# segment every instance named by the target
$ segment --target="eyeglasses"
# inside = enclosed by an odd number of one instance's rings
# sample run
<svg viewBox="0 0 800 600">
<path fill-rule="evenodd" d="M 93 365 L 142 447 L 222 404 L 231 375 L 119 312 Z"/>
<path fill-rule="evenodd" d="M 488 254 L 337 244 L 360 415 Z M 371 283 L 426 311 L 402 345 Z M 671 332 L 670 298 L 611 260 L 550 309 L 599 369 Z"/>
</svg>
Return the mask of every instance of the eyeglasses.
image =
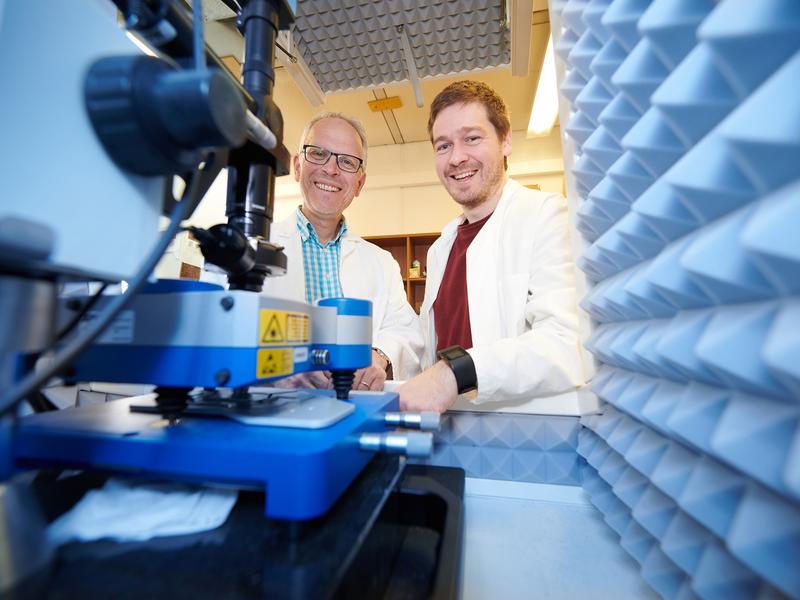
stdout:
<svg viewBox="0 0 800 600">
<path fill-rule="evenodd" d="M 336 157 L 336 161 L 339 168 L 344 171 L 354 173 L 358 171 L 363 165 L 363 159 L 348 154 L 336 153 L 324 148 L 312 145 L 305 145 L 301 148 L 305 158 L 309 162 L 314 164 L 323 165 L 327 163 L 331 156 Z"/>
</svg>

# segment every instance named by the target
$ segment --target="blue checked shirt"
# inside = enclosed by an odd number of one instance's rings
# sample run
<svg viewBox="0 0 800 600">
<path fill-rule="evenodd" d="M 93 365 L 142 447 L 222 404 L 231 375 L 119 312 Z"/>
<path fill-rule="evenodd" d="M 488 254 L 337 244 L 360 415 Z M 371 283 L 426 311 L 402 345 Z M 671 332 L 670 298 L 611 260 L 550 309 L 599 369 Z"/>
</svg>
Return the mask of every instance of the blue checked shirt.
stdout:
<svg viewBox="0 0 800 600">
<path fill-rule="evenodd" d="M 305 279 L 306 301 L 310 304 L 321 298 L 343 296 L 339 273 L 341 250 L 341 239 L 347 231 L 347 225 L 343 218 L 337 236 L 323 246 L 320 242 L 312 225 L 298 207 L 296 214 L 296 222 L 302 241 L 303 256 Z"/>
</svg>

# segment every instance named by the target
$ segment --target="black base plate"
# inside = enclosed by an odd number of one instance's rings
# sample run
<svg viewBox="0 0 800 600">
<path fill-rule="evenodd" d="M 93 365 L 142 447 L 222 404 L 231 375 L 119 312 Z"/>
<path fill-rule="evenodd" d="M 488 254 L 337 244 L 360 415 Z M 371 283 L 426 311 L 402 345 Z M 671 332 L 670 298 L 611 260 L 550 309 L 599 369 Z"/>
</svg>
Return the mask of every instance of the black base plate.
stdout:
<svg viewBox="0 0 800 600">
<path fill-rule="evenodd" d="M 398 458 L 378 455 L 328 514 L 314 521 L 301 523 L 268 520 L 263 516 L 264 496 L 256 492 L 243 492 L 224 526 L 201 534 L 160 538 L 142 543 L 117 543 L 105 540 L 63 545 L 47 573 L 42 573 L 10 593 L 8 598 L 110 598 L 138 600 L 145 598 L 176 600 L 180 598 L 353 598 L 457 598 L 460 575 L 464 478 L 462 469 L 403 464 Z M 95 475 L 84 475 L 49 481 L 43 478 L 36 484 L 46 512 L 51 519 L 67 509 L 89 489 L 102 485 L 104 479 Z"/>
</svg>

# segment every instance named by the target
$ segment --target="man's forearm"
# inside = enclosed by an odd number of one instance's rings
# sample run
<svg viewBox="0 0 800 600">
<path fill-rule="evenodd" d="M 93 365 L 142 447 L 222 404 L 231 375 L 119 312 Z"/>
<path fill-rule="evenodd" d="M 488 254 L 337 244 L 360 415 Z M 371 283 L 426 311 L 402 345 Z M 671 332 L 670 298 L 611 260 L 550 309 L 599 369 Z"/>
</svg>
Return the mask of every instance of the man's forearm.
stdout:
<svg viewBox="0 0 800 600">
<path fill-rule="evenodd" d="M 452 371 L 446 363 L 440 360 L 422 373 L 405 383 L 399 389 L 401 410 L 426 411 L 436 411 L 442 413 L 450 408 L 458 396 L 456 380 Z"/>
</svg>

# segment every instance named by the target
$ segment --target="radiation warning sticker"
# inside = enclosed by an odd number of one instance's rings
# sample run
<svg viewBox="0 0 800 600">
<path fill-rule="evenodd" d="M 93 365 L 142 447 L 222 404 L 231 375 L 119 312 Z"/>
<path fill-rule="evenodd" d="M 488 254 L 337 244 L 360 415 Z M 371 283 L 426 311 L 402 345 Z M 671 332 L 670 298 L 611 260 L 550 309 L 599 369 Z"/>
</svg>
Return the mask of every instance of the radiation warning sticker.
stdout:
<svg viewBox="0 0 800 600">
<path fill-rule="evenodd" d="M 309 316 L 303 313 L 271 310 L 266 309 L 260 311 L 259 326 L 259 345 L 263 346 L 281 344 L 308 344 L 310 339 L 309 333 L 310 327 Z"/>
<path fill-rule="evenodd" d="M 262 349 L 257 352 L 257 379 L 272 377 L 292 374 L 294 370 L 293 349 L 291 348 Z"/>
</svg>

